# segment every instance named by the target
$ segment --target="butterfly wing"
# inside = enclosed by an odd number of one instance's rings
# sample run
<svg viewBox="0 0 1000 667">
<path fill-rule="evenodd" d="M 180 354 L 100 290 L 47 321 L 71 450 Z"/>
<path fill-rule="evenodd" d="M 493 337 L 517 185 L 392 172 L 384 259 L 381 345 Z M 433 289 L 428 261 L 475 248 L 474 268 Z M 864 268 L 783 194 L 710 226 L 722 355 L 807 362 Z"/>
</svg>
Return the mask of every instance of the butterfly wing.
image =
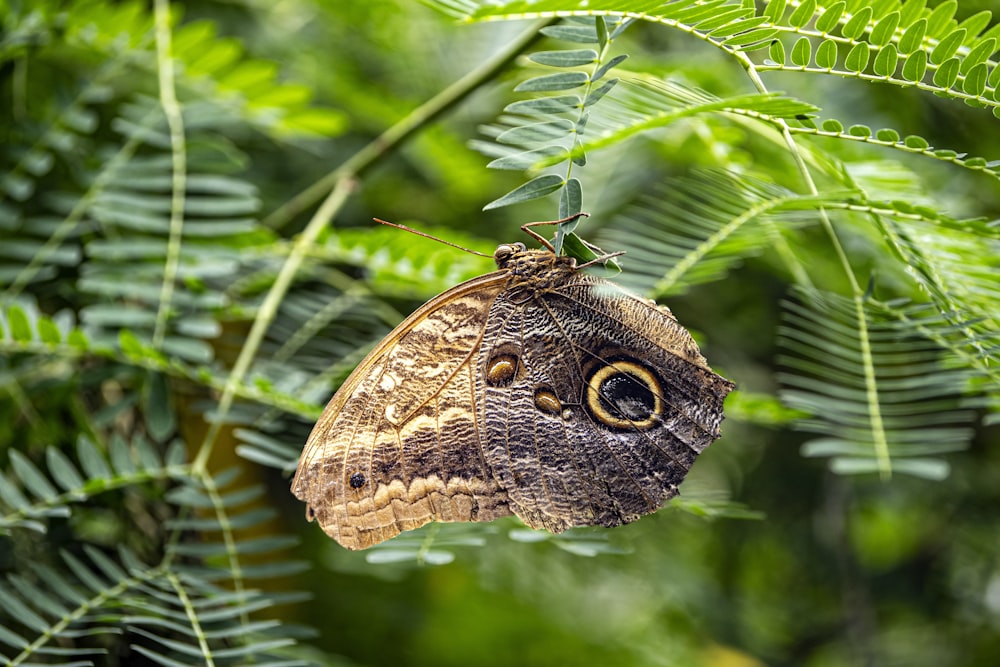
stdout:
<svg viewBox="0 0 1000 667">
<path fill-rule="evenodd" d="M 674 494 L 698 454 L 719 435 L 723 400 L 734 385 L 711 371 L 692 339 L 665 308 L 626 293 L 611 282 L 574 273 L 562 284 L 532 293 L 512 291 L 499 295 L 491 309 L 479 358 L 479 419 L 484 425 L 487 464 L 508 493 L 514 513 L 531 526 L 558 532 L 575 525 L 620 525 L 655 510 Z M 515 359 L 516 373 L 500 373 Z"/>
<path fill-rule="evenodd" d="M 487 469 L 474 410 L 476 361 L 489 308 L 503 287 L 505 275 L 497 272 L 468 281 L 432 299 L 398 326 L 361 363 L 328 404 L 308 439 L 291 488 L 296 496 L 307 503 L 307 517 L 317 519 L 324 531 L 348 549 L 362 549 L 431 521 L 487 521 L 511 514 L 506 496 Z"/>
</svg>

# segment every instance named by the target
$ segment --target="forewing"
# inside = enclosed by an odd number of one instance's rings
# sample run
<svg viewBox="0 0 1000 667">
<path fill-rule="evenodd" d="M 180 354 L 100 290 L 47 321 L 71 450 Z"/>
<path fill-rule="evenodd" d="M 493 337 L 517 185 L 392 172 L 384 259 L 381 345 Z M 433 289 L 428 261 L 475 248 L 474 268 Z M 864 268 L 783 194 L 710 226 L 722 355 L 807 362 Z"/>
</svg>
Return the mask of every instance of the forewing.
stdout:
<svg viewBox="0 0 1000 667">
<path fill-rule="evenodd" d="M 489 308 L 502 287 L 503 275 L 493 273 L 464 283 L 436 297 L 404 321 L 362 362 L 329 403 L 306 443 L 292 487 L 296 496 L 307 503 L 307 516 L 317 519 L 325 532 L 349 549 L 362 549 L 431 521 L 487 521 L 510 514 L 505 493 L 496 484 L 484 460 L 474 411 L 476 358 Z"/>
</svg>

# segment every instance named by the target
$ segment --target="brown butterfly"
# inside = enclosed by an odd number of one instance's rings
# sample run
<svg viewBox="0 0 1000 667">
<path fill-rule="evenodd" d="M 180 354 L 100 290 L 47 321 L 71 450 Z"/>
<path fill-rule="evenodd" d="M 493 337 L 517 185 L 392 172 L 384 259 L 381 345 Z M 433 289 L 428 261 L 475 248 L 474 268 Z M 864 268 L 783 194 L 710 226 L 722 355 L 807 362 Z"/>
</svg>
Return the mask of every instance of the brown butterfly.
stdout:
<svg viewBox="0 0 1000 667">
<path fill-rule="evenodd" d="M 697 455 L 719 436 L 723 401 L 734 385 L 711 370 L 694 341 L 667 308 L 626 292 L 608 280 L 582 273 L 572 257 L 556 255 L 548 242 L 524 228 L 547 247 L 531 251 L 520 243 L 499 245 L 494 255 L 498 270 L 460 284 L 430 300 L 392 331 L 361 363 L 330 401 L 307 441 L 291 489 L 327 534 L 349 549 L 363 549 L 431 521 L 487 521 L 513 514 L 530 526 L 556 532 L 580 525 L 617 526 L 654 511 L 674 495 Z"/>
</svg>

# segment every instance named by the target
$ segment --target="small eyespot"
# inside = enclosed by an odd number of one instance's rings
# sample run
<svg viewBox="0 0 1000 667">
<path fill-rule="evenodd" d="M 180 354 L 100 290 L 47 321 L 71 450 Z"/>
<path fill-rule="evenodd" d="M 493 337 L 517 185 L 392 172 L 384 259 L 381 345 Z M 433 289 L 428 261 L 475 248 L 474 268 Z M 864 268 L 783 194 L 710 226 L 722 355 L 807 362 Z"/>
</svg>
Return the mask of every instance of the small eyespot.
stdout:
<svg viewBox="0 0 1000 667">
<path fill-rule="evenodd" d="M 486 381 L 490 386 L 499 387 L 507 386 L 511 384 L 517 372 L 519 361 L 517 357 L 511 354 L 499 354 L 490 359 L 486 372 Z"/>
<path fill-rule="evenodd" d="M 547 414 L 556 415 L 560 414 L 562 410 L 562 405 L 559 399 L 553 391 L 546 387 L 540 387 L 535 389 L 534 398 L 534 403 L 536 408 L 542 412 Z"/>
<path fill-rule="evenodd" d="M 364 474 L 360 472 L 355 472 L 350 476 L 349 481 L 349 485 L 354 489 L 358 489 L 365 485 L 367 480 Z"/>
</svg>

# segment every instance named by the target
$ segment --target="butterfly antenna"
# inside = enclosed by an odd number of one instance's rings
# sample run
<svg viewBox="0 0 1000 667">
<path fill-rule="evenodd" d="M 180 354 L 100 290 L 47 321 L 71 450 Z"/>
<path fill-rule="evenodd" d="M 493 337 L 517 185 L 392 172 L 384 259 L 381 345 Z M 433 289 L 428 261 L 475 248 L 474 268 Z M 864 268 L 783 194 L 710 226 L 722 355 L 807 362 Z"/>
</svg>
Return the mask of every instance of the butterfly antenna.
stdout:
<svg viewBox="0 0 1000 667">
<path fill-rule="evenodd" d="M 580 212 L 558 220 L 544 221 L 539 221 L 527 223 L 521 226 L 522 231 L 534 238 L 549 250 L 554 252 L 554 247 L 551 242 L 533 230 L 532 227 L 543 226 L 556 226 L 574 221 L 582 217 L 589 217 L 589 213 Z"/>
<path fill-rule="evenodd" d="M 376 218 L 372 218 L 376 222 L 424 237 L 435 241 L 481 257 L 492 258 L 493 256 L 488 254 L 482 253 L 448 241 L 432 235 L 409 227 L 401 224 L 390 222 Z"/>
</svg>

